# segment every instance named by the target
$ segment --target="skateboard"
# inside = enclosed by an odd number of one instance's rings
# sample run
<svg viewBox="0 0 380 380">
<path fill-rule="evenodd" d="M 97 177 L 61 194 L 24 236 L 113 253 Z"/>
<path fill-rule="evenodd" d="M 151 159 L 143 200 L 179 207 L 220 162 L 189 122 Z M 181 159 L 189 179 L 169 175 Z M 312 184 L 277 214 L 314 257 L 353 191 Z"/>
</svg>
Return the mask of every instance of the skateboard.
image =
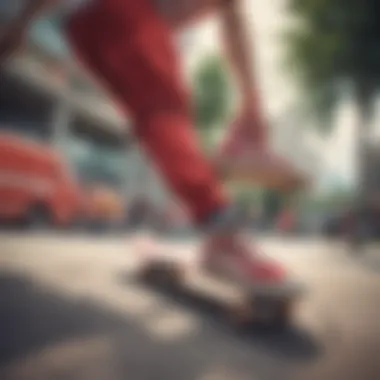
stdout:
<svg viewBox="0 0 380 380">
<path fill-rule="evenodd" d="M 221 276 L 206 269 L 201 265 L 194 262 L 187 263 L 170 257 L 161 257 L 149 258 L 141 264 L 137 271 L 137 278 L 155 289 L 173 294 L 180 300 L 186 297 L 196 298 L 205 302 L 213 303 L 214 307 L 229 324 L 238 329 L 242 329 L 254 326 L 266 327 L 271 329 L 286 328 L 290 324 L 296 306 L 304 290 L 302 285 L 288 278 L 283 283 L 269 284 L 252 283 L 245 285 Z"/>
</svg>

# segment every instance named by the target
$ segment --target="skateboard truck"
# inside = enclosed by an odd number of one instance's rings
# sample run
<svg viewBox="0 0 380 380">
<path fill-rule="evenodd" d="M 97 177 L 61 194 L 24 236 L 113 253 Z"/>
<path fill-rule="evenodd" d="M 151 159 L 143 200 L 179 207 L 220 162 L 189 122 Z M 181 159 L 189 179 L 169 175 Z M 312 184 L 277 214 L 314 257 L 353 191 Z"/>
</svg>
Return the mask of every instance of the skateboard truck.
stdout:
<svg viewBox="0 0 380 380">
<path fill-rule="evenodd" d="M 235 328 L 240 330 L 255 325 L 275 329 L 287 327 L 291 320 L 296 302 L 302 294 L 302 289 L 299 284 L 289 281 L 282 284 L 255 284 L 248 290 L 227 279 L 218 278 L 199 268 L 192 268 L 192 270 L 184 264 L 172 259 L 160 259 L 156 258 L 143 264 L 138 274 L 139 278 L 144 282 L 164 290 L 180 290 L 181 294 L 190 294 L 210 299 L 218 303 L 225 319 Z"/>
</svg>

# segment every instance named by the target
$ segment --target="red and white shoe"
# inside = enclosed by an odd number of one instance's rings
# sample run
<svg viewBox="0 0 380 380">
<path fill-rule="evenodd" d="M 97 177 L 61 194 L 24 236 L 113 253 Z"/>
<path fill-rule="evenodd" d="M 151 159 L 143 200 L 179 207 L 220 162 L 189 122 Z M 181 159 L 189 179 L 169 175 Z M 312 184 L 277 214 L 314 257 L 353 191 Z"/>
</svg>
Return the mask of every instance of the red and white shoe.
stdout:
<svg viewBox="0 0 380 380">
<path fill-rule="evenodd" d="M 251 181 L 266 187 L 278 189 L 289 190 L 305 186 L 307 181 L 304 174 L 299 171 L 283 158 L 280 157 L 269 151 L 264 143 L 256 143 L 255 138 L 250 131 L 245 130 L 238 125 L 233 127 L 232 131 L 222 146 L 220 151 L 214 158 L 214 163 L 217 169 L 224 178 Z"/>
<path fill-rule="evenodd" d="M 245 287 L 260 288 L 268 288 L 281 287 L 288 281 L 288 273 L 281 265 L 270 259 L 253 253 L 245 242 L 243 242 L 242 237 L 237 235 L 220 236 L 212 237 L 207 241 L 205 246 L 202 267 L 211 274 L 240 284 Z"/>
</svg>

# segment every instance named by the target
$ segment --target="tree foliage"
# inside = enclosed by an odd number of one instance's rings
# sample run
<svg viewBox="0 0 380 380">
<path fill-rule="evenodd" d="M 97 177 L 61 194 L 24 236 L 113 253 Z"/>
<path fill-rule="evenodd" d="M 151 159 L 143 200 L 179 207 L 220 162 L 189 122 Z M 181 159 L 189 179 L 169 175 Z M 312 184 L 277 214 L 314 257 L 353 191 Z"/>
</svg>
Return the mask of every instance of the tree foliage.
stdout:
<svg viewBox="0 0 380 380">
<path fill-rule="evenodd" d="M 286 35 L 286 40 L 288 47 L 288 63 L 291 69 L 300 81 L 307 95 L 308 104 L 314 112 L 324 123 L 320 123 L 328 127 L 334 109 L 342 94 L 342 90 L 350 89 L 364 115 L 368 118 L 374 98 L 379 89 L 380 83 L 380 2 L 376 0 L 289 0 L 289 10 L 297 21 L 296 26 L 289 30 Z"/>
<path fill-rule="evenodd" d="M 267 219 L 273 220 L 281 211 L 285 205 L 288 199 L 288 195 L 271 189 L 266 189 L 262 195 L 262 200 L 264 213 Z"/>
<path fill-rule="evenodd" d="M 201 133 L 207 134 L 216 127 L 221 125 L 229 114 L 231 102 L 230 89 L 226 68 L 219 56 L 209 56 L 201 61 L 195 72 L 193 80 L 193 87 L 194 101 L 196 124 Z"/>
</svg>

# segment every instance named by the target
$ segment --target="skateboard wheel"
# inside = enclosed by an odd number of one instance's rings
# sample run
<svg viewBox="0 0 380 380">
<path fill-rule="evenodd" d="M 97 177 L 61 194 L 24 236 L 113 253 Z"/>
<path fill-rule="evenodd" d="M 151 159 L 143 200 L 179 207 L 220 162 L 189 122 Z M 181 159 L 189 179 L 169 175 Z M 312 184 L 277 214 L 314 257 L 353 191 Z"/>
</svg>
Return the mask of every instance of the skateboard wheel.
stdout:
<svg viewBox="0 0 380 380">
<path fill-rule="evenodd" d="M 252 322 L 253 317 L 254 313 L 252 304 L 247 301 L 243 301 L 243 302 L 236 304 L 232 306 L 227 310 L 228 314 L 227 316 L 230 323 L 235 327 L 240 329 L 245 327 Z"/>
<path fill-rule="evenodd" d="M 177 263 L 171 263 L 171 268 L 170 266 L 169 273 L 170 281 L 175 284 L 177 284 L 181 282 L 184 278 L 185 274 L 185 268 L 181 265 Z"/>
<path fill-rule="evenodd" d="M 282 328 L 287 326 L 289 323 L 293 309 L 293 302 L 290 300 L 283 300 L 279 302 L 277 306 L 276 304 L 276 308 L 273 320 L 273 325 L 278 328 Z"/>
<path fill-rule="evenodd" d="M 292 304 L 291 300 L 277 299 L 271 299 L 265 300 L 266 299 L 258 301 L 257 310 L 257 321 L 262 324 L 266 327 L 270 328 L 279 329 L 286 327 L 288 325 L 291 314 L 292 308 Z"/>
<path fill-rule="evenodd" d="M 148 282 L 167 285 L 172 284 L 176 284 L 181 281 L 183 276 L 183 272 L 182 268 L 178 265 L 170 261 L 157 261 L 148 263 L 141 269 L 140 275 L 142 279 Z"/>
</svg>

